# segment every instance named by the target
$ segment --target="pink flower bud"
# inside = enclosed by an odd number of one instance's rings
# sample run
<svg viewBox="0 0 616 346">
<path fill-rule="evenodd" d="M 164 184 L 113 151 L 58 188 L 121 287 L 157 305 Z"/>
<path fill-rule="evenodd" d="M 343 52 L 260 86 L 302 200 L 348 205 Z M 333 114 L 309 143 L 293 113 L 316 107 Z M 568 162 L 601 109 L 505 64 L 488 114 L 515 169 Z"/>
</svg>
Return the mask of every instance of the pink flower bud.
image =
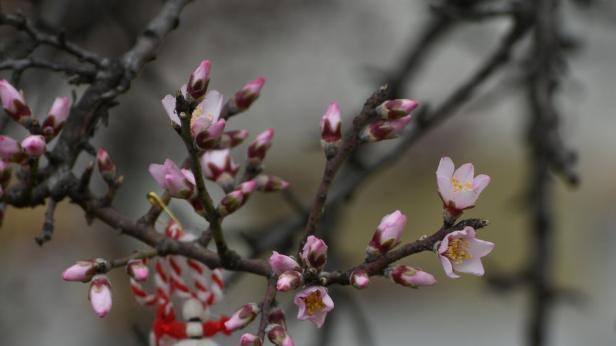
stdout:
<svg viewBox="0 0 616 346">
<path fill-rule="evenodd" d="M 13 87 L 8 81 L 4 80 L 0 80 L 0 98 L 2 106 L 8 115 L 16 121 L 22 123 L 26 120 L 31 117 L 31 110 L 27 105 L 25 100 L 22 94 Z"/>
<path fill-rule="evenodd" d="M 400 239 L 403 229 L 406 224 L 407 220 L 406 216 L 398 210 L 383 217 L 367 247 L 366 252 L 369 257 L 381 255 L 385 254 L 400 243 Z"/>
<path fill-rule="evenodd" d="M 96 156 L 98 169 L 101 175 L 106 182 L 113 182 L 116 176 L 116 167 L 108 153 L 105 149 L 99 148 Z"/>
<path fill-rule="evenodd" d="M 249 180 L 239 185 L 238 190 L 242 191 L 245 195 L 249 195 L 256 190 L 257 186 L 257 185 L 256 181 L 253 180 Z"/>
<path fill-rule="evenodd" d="M 209 84 L 211 64 L 209 60 L 203 60 L 199 65 L 192 73 L 189 78 L 187 86 L 187 93 L 195 99 L 200 99 L 205 93 Z"/>
<path fill-rule="evenodd" d="M 247 130 L 235 130 L 231 131 L 227 131 L 222 133 L 219 140 L 218 145 L 215 149 L 221 149 L 234 148 L 240 144 L 248 137 L 249 133 Z"/>
<path fill-rule="evenodd" d="M 38 157 L 44 154 L 46 150 L 46 142 L 43 136 L 39 135 L 29 135 L 21 142 L 21 146 L 25 154 L 26 154 L 32 157 Z"/>
<path fill-rule="evenodd" d="M 441 198 L 446 215 L 447 221 L 453 223 L 463 210 L 473 208 L 481 193 L 490 182 L 490 177 L 486 175 L 482 174 L 474 176 L 474 168 L 473 164 L 469 163 L 464 164 L 454 171 L 455 167 L 453 161 L 448 157 L 443 157 L 440 161 L 436 174 L 437 178 L 438 192 Z"/>
<path fill-rule="evenodd" d="M 256 335 L 248 333 L 244 333 L 240 338 L 240 346 L 262 346 L 262 341 Z"/>
<path fill-rule="evenodd" d="M 230 109 L 231 113 L 238 113 L 243 111 L 249 108 L 252 103 L 259 97 L 261 90 L 265 82 L 265 77 L 260 77 L 256 79 L 249 82 L 240 90 L 235 94 L 230 103 Z"/>
<path fill-rule="evenodd" d="M 65 281 L 72 281 L 89 282 L 96 273 L 97 271 L 97 267 L 102 260 L 82 260 L 84 261 L 79 261 L 64 271 L 62 276 Z"/>
<path fill-rule="evenodd" d="M 330 296 L 329 296 L 326 288 L 321 286 L 311 286 L 297 293 L 294 299 L 294 303 L 298 306 L 299 309 L 297 318 L 301 320 L 309 320 L 315 324 L 319 329 L 325 321 L 328 312 L 334 309 L 334 303 Z"/>
<path fill-rule="evenodd" d="M 370 281 L 369 276 L 365 271 L 361 270 L 356 270 L 351 273 L 350 277 L 350 281 L 352 286 L 358 289 L 362 289 L 368 286 L 369 282 Z"/>
<path fill-rule="evenodd" d="M 90 284 L 89 297 L 90 302 L 93 309 L 98 317 L 105 317 L 110 311 L 112 307 L 112 302 L 111 283 L 105 275 L 95 275 Z"/>
<path fill-rule="evenodd" d="M 273 192 L 283 190 L 288 188 L 289 184 L 288 182 L 276 176 L 268 175 L 259 175 L 254 179 L 257 184 L 257 189 L 264 192 Z"/>
<path fill-rule="evenodd" d="M 149 171 L 152 176 L 163 189 L 167 190 L 172 197 L 187 199 L 193 195 L 194 189 L 194 177 L 190 171 L 186 170 L 180 170 L 173 161 L 166 159 L 163 165 L 157 164 L 150 164 Z"/>
<path fill-rule="evenodd" d="M 3 160 L 10 161 L 15 161 L 19 160 L 22 155 L 22 150 L 20 145 L 17 141 L 10 137 L 2 135 L 0 135 L 0 156 Z"/>
<path fill-rule="evenodd" d="M 392 120 L 401 118 L 408 115 L 412 111 L 419 105 L 416 101 L 407 99 L 396 99 L 394 100 L 389 100 L 384 102 L 376 108 L 377 114 L 384 120 Z"/>
<path fill-rule="evenodd" d="M 303 281 L 302 274 L 297 271 L 292 270 L 282 273 L 278 278 L 276 288 L 278 291 L 285 292 L 296 289 L 302 285 Z"/>
<path fill-rule="evenodd" d="M 277 346 L 294 346 L 294 343 L 292 339 L 288 334 L 286 330 L 283 326 L 276 324 L 269 324 L 265 331 L 271 343 Z"/>
<path fill-rule="evenodd" d="M 266 155 L 267 150 L 271 147 L 272 141 L 274 134 L 274 128 L 268 128 L 257 136 L 255 141 L 249 146 L 248 151 L 248 159 L 249 163 L 253 166 L 260 166 Z"/>
<path fill-rule="evenodd" d="M 218 207 L 218 211 L 221 216 L 226 216 L 238 210 L 244 203 L 244 193 L 239 190 L 234 190 L 223 197 Z"/>
<path fill-rule="evenodd" d="M 270 311 L 268 318 L 268 322 L 271 324 L 277 324 L 281 326 L 286 329 L 287 329 L 286 317 L 284 312 L 282 308 L 278 306 L 274 306 Z"/>
<path fill-rule="evenodd" d="M 126 268 L 127 274 L 137 281 L 144 281 L 148 280 L 149 270 L 143 259 L 131 259 L 127 264 Z"/>
<path fill-rule="evenodd" d="M 412 116 L 408 115 L 401 118 L 393 120 L 379 120 L 375 121 L 367 126 L 360 135 L 360 139 L 364 141 L 373 142 L 389 139 L 397 138 L 407 124 L 411 121 L 411 117 Z"/>
<path fill-rule="evenodd" d="M 300 254 L 300 256 L 305 266 L 319 270 L 323 269 L 326 263 L 327 259 L 327 246 L 324 241 L 312 235 L 308 236 L 308 237 Z"/>
<path fill-rule="evenodd" d="M 223 103 L 223 96 L 217 90 L 212 90 L 207 92 L 202 102 L 197 106 L 193 112 L 190 123 L 191 133 L 194 139 L 196 146 L 204 150 L 211 149 L 218 139 L 222 134 L 226 123 L 224 119 L 219 119 Z"/>
<path fill-rule="evenodd" d="M 233 184 L 235 176 L 239 169 L 231 157 L 229 149 L 225 149 L 221 150 L 214 150 L 208 151 L 201 157 L 201 165 L 206 178 L 216 182 L 223 187 L 228 186 Z"/>
<path fill-rule="evenodd" d="M 436 279 L 430 274 L 419 269 L 415 268 L 405 265 L 397 265 L 392 268 L 388 268 L 385 273 L 393 282 L 406 287 L 416 288 L 426 286 L 431 286 L 436 283 Z"/>
<path fill-rule="evenodd" d="M 327 109 L 320 122 L 321 134 L 321 144 L 326 153 L 327 157 L 334 157 L 337 147 L 340 145 L 342 137 L 341 126 L 341 119 L 340 110 L 336 102 L 332 102 Z"/>
<path fill-rule="evenodd" d="M 276 251 L 273 252 L 269 259 L 269 263 L 272 268 L 272 270 L 277 276 L 287 271 L 300 270 L 300 266 L 296 260 L 293 257 L 280 254 Z"/>
<path fill-rule="evenodd" d="M 261 311 L 258 305 L 254 303 L 250 303 L 243 306 L 236 312 L 233 315 L 229 320 L 225 322 L 225 328 L 229 331 L 234 331 L 245 327 L 254 320 L 257 315 Z"/>
<path fill-rule="evenodd" d="M 56 136 L 61 130 L 65 122 L 69 115 L 70 107 L 70 99 L 67 97 L 57 97 L 52 105 L 50 109 L 47 117 L 44 121 L 42 125 L 42 130 L 44 135 L 47 140 L 50 140 Z"/>
</svg>

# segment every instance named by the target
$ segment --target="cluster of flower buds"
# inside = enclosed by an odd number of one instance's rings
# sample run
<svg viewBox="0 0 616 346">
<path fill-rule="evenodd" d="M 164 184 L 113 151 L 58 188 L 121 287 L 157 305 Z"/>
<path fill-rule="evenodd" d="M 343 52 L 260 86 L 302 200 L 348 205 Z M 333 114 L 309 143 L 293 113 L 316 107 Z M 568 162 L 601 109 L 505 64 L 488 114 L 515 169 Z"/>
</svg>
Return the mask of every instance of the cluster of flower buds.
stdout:
<svg viewBox="0 0 616 346">
<path fill-rule="evenodd" d="M 303 281 L 304 275 L 314 276 L 319 274 L 325 266 L 327 259 L 327 246 L 323 240 L 311 235 L 307 239 L 300 253 L 301 265 L 293 257 L 281 254 L 275 251 L 269 258 L 269 262 L 273 272 L 278 278 L 276 287 L 278 291 L 284 292 L 294 290 L 301 287 L 304 283 Z M 295 304 L 299 307 L 298 319 L 303 320 L 310 320 L 318 327 L 322 326 L 325 320 L 327 313 L 333 309 L 334 304 L 327 292 L 327 288 L 320 286 L 308 286 L 296 294 L 294 300 Z"/>
<path fill-rule="evenodd" d="M 105 260 L 98 258 L 99 259 L 79 261 L 65 270 L 62 276 L 65 281 L 70 281 L 90 283 L 90 285 L 88 297 L 92 307 L 97 316 L 104 317 L 108 314 L 111 309 L 112 304 L 111 285 L 106 275 L 102 274 L 108 270 L 109 265 Z"/>
<path fill-rule="evenodd" d="M 259 96 L 265 82 L 265 77 L 260 77 L 256 79 L 249 82 L 236 92 L 234 96 L 229 102 L 227 106 L 229 114 L 236 114 L 244 111 L 249 108 L 252 104 Z"/>
<path fill-rule="evenodd" d="M 438 192 L 443 204 L 444 217 L 447 224 L 452 224 L 461 215 L 463 211 L 474 207 L 482 191 L 490 183 L 490 177 L 483 174 L 474 177 L 474 165 L 471 163 L 465 163 L 456 170 L 452 158 L 446 157 L 442 157 L 436 172 Z"/>
<path fill-rule="evenodd" d="M 410 114 L 418 105 L 416 101 L 405 99 L 399 99 L 397 100 L 389 100 L 384 102 L 376 108 L 376 112 L 380 119 L 372 122 L 364 129 L 360 135 L 360 139 L 364 141 L 373 142 L 396 138 L 408 124 L 412 118 Z"/>
</svg>

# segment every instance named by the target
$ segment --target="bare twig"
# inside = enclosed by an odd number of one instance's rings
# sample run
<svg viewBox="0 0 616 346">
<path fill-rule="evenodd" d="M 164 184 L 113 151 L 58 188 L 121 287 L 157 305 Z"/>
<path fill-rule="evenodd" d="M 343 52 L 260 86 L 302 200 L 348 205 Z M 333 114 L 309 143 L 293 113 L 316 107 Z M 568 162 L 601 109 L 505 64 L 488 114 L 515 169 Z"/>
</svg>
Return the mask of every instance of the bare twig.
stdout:
<svg viewBox="0 0 616 346">
<path fill-rule="evenodd" d="M 54 199 L 50 199 L 48 203 L 47 210 L 45 214 L 45 220 L 40 234 L 35 239 L 36 243 L 41 246 L 52 238 L 53 233 L 54 229 L 54 216 L 57 203 Z"/>
<path fill-rule="evenodd" d="M 272 277 L 268 279 L 268 283 L 264 298 L 261 304 L 261 317 L 258 329 L 257 335 L 259 339 L 263 341 L 265 336 L 265 331 L 268 324 L 269 316 L 272 308 L 275 301 L 277 291 L 276 290 L 276 277 Z"/>
</svg>

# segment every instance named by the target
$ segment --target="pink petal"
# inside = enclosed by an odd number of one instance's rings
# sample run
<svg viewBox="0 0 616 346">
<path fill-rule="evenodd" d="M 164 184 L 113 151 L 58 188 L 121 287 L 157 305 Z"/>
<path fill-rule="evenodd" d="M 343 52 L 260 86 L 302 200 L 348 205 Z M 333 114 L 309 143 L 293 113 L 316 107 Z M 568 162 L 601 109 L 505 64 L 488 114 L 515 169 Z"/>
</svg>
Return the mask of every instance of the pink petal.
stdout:
<svg viewBox="0 0 616 346">
<path fill-rule="evenodd" d="M 459 278 L 459 275 L 455 274 L 453 271 L 452 263 L 450 261 L 446 256 L 439 256 L 440 261 L 447 276 L 451 278 Z"/>
<path fill-rule="evenodd" d="M 474 178 L 473 183 L 473 190 L 477 195 L 478 196 L 489 183 L 490 183 L 491 179 L 489 176 L 482 174 Z"/>
<path fill-rule="evenodd" d="M 469 242 L 469 252 L 473 258 L 479 258 L 483 257 L 487 255 L 494 249 L 495 245 L 494 243 L 478 239 L 470 239 Z"/>
<path fill-rule="evenodd" d="M 443 157 L 440 161 L 436 173 L 438 178 L 440 176 L 448 178 L 450 180 L 454 173 L 455 166 L 454 165 L 453 161 L 448 157 Z"/>
<path fill-rule="evenodd" d="M 453 177 L 454 177 L 459 180 L 460 183 L 463 184 L 468 181 L 472 182 L 473 181 L 474 173 L 474 168 L 473 164 L 469 163 L 466 163 L 461 166 L 454 172 Z"/>
<path fill-rule="evenodd" d="M 180 120 L 175 110 L 176 103 L 176 99 L 174 96 L 170 95 L 166 95 L 162 100 L 162 104 L 164 108 L 172 122 L 176 123 L 174 124 L 180 125 Z"/>
<path fill-rule="evenodd" d="M 191 170 L 187 169 L 181 169 L 181 171 L 184 176 L 191 184 L 196 185 L 195 179 L 194 175 Z"/>
<path fill-rule="evenodd" d="M 456 194 L 454 193 L 452 184 L 451 183 L 451 178 L 446 176 L 437 175 L 437 180 L 438 192 L 441 198 L 445 204 L 447 204 L 455 199 Z"/>
<path fill-rule="evenodd" d="M 455 206 L 455 208 L 460 210 L 474 207 L 479 196 L 473 191 L 467 191 L 463 190 L 453 194 L 453 199 Z"/>
<path fill-rule="evenodd" d="M 149 171 L 152 176 L 161 187 L 163 187 L 165 182 L 165 173 L 164 166 L 159 164 L 150 164 L 149 167 Z"/>
<path fill-rule="evenodd" d="M 223 95 L 219 92 L 215 90 L 211 90 L 206 93 L 204 100 L 199 105 L 202 109 L 202 115 L 208 118 L 212 121 L 217 121 L 222 109 L 223 103 Z"/>
<path fill-rule="evenodd" d="M 453 264 L 453 267 L 457 272 L 466 273 L 478 276 L 484 276 L 484 269 L 480 258 L 471 258 L 473 259 L 466 260 L 461 263 L 457 264 Z"/>
</svg>

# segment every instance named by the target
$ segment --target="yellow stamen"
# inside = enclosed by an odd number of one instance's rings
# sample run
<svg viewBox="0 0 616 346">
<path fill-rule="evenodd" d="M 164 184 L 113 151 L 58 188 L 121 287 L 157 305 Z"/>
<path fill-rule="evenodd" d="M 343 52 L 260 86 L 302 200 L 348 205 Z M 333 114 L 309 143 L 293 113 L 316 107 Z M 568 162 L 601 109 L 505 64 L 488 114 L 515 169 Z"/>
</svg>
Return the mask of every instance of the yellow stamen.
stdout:
<svg viewBox="0 0 616 346">
<path fill-rule="evenodd" d="M 462 263 L 463 261 L 471 259 L 472 255 L 470 254 L 469 249 L 470 244 L 468 240 L 462 239 L 453 239 L 448 242 L 448 247 L 445 254 L 453 263 L 458 264 Z"/>
<path fill-rule="evenodd" d="M 325 305 L 322 300 L 320 291 L 316 290 L 308 295 L 304 299 L 305 304 L 308 315 L 313 315 L 318 312 L 325 308 Z"/>
<path fill-rule="evenodd" d="M 147 194 L 147 198 L 150 204 L 157 206 L 158 206 L 163 209 L 168 216 L 176 223 L 182 228 L 181 224 L 170 209 L 169 209 L 161 198 L 154 192 L 150 192 Z"/>
<path fill-rule="evenodd" d="M 466 191 L 472 191 L 472 180 L 466 181 L 463 185 L 456 177 L 452 177 L 451 183 L 453 188 L 454 192 L 459 192 L 463 190 Z"/>
</svg>

